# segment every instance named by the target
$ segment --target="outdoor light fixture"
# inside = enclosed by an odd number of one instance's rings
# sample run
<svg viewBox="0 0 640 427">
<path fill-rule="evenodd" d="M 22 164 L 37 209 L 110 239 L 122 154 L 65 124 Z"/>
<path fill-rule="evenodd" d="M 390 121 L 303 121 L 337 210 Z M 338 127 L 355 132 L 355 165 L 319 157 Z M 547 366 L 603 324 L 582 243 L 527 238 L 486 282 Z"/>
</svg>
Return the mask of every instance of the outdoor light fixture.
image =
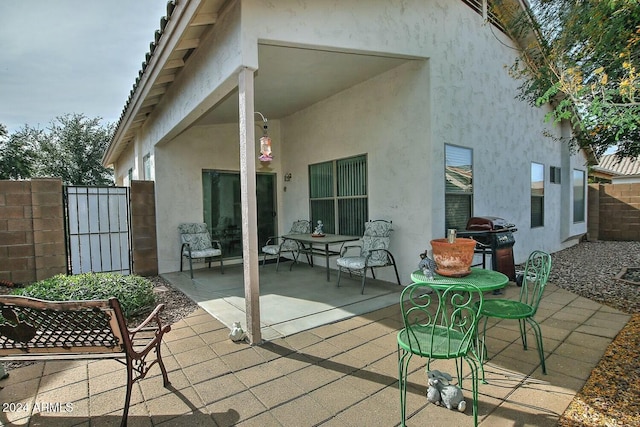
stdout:
<svg viewBox="0 0 640 427">
<path fill-rule="evenodd" d="M 258 158 L 260 162 L 271 162 L 273 159 L 272 154 L 271 143 L 271 139 L 268 135 L 268 131 L 267 120 L 264 115 L 259 112 L 254 112 L 262 117 L 263 123 L 263 135 L 260 139 L 260 151 L 261 155 Z"/>
</svg>

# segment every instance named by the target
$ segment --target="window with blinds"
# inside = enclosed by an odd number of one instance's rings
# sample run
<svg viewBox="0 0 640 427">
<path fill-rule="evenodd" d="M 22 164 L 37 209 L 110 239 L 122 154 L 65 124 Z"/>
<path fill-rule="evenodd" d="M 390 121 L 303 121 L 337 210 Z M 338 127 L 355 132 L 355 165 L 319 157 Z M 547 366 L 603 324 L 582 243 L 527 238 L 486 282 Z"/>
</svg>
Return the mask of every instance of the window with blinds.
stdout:
<svg viewBox="0 0 640 427">
<path fill-rule="evenodd" d="M 574 169 L 573 174 L 573 221 L 576 223 L 585 221 L 585 172 L 581 170 Z"/>
<path fill-rule="evenodd" d="M 367 172 L 367 159 L 365 154 L 359 156 L 316 164 L 309 165 L 309 185 L 311 220 L 314 227 L 319 219 L 323 222 L 325 232 L 330 233 L 350 235 L 362 235 L 364 231 L 364 224 L 368 219 Z"/>
<path fill-rule="evenodd" d="M 473 178 L 472 149 L 450 145 L 445 145 L 445 229 L 452 228 L 462 230 L 466 228 L 466 225 L 472 214 L 473 194 Z"/>
<path fill-rule="evenodd" d="M 532 162 L 531 167 L 531 227 L 540 227 L 544 226 L 544 165 L 538 163 Z"/>
</svg>

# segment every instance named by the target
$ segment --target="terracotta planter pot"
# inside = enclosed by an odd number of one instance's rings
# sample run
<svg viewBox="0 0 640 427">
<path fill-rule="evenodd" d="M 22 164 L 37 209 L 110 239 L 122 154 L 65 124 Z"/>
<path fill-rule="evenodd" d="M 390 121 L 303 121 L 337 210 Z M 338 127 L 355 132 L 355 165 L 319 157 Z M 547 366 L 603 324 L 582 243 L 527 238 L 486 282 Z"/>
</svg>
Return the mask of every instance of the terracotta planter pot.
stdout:
<svg viewBox="0 0 640 427">
<path fill-rule="evenodd" d="M 433 258 L 437 266 L 436 272 L 442 276 L 455 277 L 462 277 L 471 273 L 470 267 L 473 261 L 474 251 L 476 244 L 475 240 L 467 238 L 457 238 L 454 243 L 449 243 L 447 239 L 435 239 L 430 241 L 433 253 Z"/>
</svg>

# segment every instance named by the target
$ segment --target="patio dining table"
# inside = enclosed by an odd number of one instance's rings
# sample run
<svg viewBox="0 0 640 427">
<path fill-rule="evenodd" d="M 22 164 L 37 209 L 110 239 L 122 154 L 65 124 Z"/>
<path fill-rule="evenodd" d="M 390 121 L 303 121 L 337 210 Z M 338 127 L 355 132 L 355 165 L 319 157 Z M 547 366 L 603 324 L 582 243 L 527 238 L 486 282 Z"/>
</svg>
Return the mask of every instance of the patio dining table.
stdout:
<svg viewBox="0 0 640 427">
<path fill-rule="evenodd" d="M 427 278 L 421 270 L 416 270 L 410 275 L 414 283 L 424 283 L 433 288 L 440 289 L 445 289 L 450 285 L 467 283 L 475 285 L 483 292 L 492 291 L 504 288 L 508 284 L 509 278 L 504 274 L 497 271 L 484 269 L 476 267 L 472 267 L 469 275 L 462 277 L 448 277 L 434 274 L 432 278 Z"/>
<path fill-rule="evenodd" d="M 335 250 L 330 249 L 330 245 L 342 244 L 346 242 L 359 240 L 361 236 L 356 236 L 332 234 L 326 234 L 323 236 L 316 236 L 306 233 L 301 234 L 292 234 L 284 235 L 282 238 L 294 240 L 301 244 L 302 252 L 306 254 L 324 256 L 326 260 L 326 269 L 327 281 L 330 281 L 330 273 L 329 262 L 330 256 L 335 256 L 340 255 L 340 252 Z M 314 245 L 321 245 L 321 247 L 314 247 Z M 311 257 L 311 264 L 313 267 L 313 260 Z"/>
</svg>

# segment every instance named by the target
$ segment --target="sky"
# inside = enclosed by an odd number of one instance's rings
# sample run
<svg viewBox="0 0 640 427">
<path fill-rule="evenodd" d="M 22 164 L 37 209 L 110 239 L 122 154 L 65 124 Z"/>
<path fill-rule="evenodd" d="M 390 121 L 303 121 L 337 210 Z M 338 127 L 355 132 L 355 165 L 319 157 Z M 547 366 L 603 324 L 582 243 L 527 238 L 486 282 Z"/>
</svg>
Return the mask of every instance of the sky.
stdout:
<svg viewBox="0 0 640 427">
<path fill-rule="evenodd" d="M 76 113 L 83 114 L 89 118 L 102 118 L 102 124 L 116 123 L 119 119 L 155 33 L 160 27 L 160 19 L 166 15 L 166 0 L 0 0 L 0 123 L 5 125 L 11 134 L 27 125 L 44 130 L 59 116 Z"/>
</svg>

